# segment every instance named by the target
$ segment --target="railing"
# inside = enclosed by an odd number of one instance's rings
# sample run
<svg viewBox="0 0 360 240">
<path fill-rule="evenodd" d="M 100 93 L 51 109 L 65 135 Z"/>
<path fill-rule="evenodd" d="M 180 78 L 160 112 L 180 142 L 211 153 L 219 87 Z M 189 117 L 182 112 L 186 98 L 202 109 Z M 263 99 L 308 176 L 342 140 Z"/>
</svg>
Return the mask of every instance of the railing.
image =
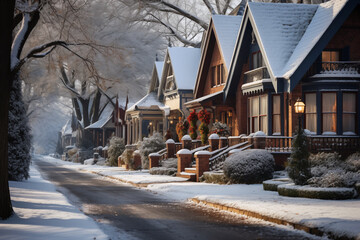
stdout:
<svg viewBox="0 0 360 240">
<path fill-rule="evenodd" d="M 244 73 L 244 83 L 248 83 L 264 79 L 266 79 L 270 78 L 268 71 L 266 67 L 259 67 L 261 68 L 257 68 Z"/>
<path fill-rule="evenodd" d="M 292 137 L 282 136 L 267 136 L 266 139 L 265 145 L 265 149 L 270 152 L 291 152 L 292 140 L 293 139 Z"/>
<path fill-rule="evenodd" d="M 360 61 L 336 61 L 332 62 L 322 62 L 322 73 L 330 71 L 357 71 L 359 74 L 360 68 Z"/>
<path fill-rule="evenodd" d="M 309 151 L 313 153 L 320 152 L 337 152 L 344 156 L 352 153 L 356 151 L 360 150 L 360 137 L 358 136 L 327 136 L 318 135 L 314 136 L 308 136 L 309 150 Z"/>
<path fill-rule="evenodd" d="M 247 141 L 234 145 L 235 146 L 226 147 L 219 149 L 213 152 L 209 160 L 209 167 L 211 171 L 215 170 L 219 168 L 222 168 L 223 163 L 228 155 L 230 151 L 235 149 L 244 150 L 252 147 L 252 145 L 249 145 Z"/>
</svg>

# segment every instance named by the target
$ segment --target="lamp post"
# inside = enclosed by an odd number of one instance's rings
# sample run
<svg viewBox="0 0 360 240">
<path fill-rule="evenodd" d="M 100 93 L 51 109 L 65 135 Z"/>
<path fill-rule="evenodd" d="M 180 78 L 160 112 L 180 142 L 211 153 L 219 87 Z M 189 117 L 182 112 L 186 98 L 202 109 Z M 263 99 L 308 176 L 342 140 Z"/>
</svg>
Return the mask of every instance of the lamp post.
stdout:
<svg viewBox="0 0 360 240">
<path fill-rule="evenodd" d="M 295 111 L 298 115 L 299 113 L 298 117 L 299 123 L 299 131 L 300 133 L 301 125 L 301 118 L 302 114 L 304 114 L 305 109 L 305 105 L 301 100 L 301 98 L 298 98 L 295 104 L 294 103 Z"/>
</svg>

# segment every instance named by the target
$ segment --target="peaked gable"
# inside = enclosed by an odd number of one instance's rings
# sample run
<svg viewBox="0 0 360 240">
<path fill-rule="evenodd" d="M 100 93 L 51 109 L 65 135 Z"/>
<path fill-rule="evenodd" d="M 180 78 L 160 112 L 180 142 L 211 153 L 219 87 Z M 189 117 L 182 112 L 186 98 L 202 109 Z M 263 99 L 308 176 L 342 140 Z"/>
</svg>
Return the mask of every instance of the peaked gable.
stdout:
<svg viewBox="0 0 360 240">
<path fill-rule="evenodd" d="M 163 93 L 163 89 L 166 82 L 168 71 L 171 67 L 175 81 L 177 90 L 193 90 L 195 83 L 197 71 L 200 59 L 200 55 L 201 53 L 199 48 L 172 47 L 169 47 L 165 56 L 164 65 L 161 78 L 158 92 L 158 96 L 161 96 Z"/>
<path fill-rule="evenodd" d="M 274 87 L 277 92 L 290 91 L 294 88 L 308 69 L 313 63 L 322 50 L 319 48 L 316 53 L 314 51 L 312 60 L 306 59 L 320 40 L 327 40 L 323 48 L 330 39 L 324 39 L 324 35 L 334 24 L 334 20 L 343 12 L 351 13 L 345 6 L 351 3 L 359 2 L 359 0 L 334 0 L 318 5 L 296 4 L 260 3 L 248 3 L 244 16 L 244 19 L 239 32 L 235 53 L 235 59 L 230 68 L 229 79 L 225 88 L 225 99 L 236 84 L 234 81 L 239 81 L 238 71 L 248 54 L 245 49 L 249 41 L 252 30 L 257 40 Z M 299 68 L 306 61 L 307 69 L 303 69 L 301 74 L 294 75 Z"/>
<path fill-rule="evenodd" d="M 202 75 L 208 70 L 206 65 L 210 64 L 210 62 L 206 60 L 208 57 L 213 55 L 215 53 L 213 51 L 217 49 L 222 57 L 227 73 L 230 66 L 238 33 L 241 24 L 242 16 L 215 15 L 213 15 L 208 28 L 206 37 L 204 41 L 205 42 L 204 51 L 202 52 L 201 59 L 196 82 L 195 89 L 195 98 L 197 94 L 200 87 L 205 87 L 199 81 L 206 81 Z M 218 45 L 214 47 L 213 44 Z"/>
<path fill-rule="evenodd" d="M 148 93 L 152 92 L 157 90 L 159 86 L 161 75 L 162 77 L 162 71 L 164 63 L 163 61 L 155 61 L 153 69 L 152 74 L 150 85 Z"/>
</svg>

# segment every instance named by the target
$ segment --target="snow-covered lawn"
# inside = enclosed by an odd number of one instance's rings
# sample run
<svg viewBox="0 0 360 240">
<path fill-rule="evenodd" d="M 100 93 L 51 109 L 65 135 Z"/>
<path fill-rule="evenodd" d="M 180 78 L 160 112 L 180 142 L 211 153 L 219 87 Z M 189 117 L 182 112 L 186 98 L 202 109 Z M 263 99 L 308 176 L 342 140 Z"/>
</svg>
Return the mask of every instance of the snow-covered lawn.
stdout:
<svg viewBox="0 0 360 240">
<path fill-rule="evenodd" d="M 301 198 L 295 198 L 279 196 L 277 192 L 264 191 L 261 184 L 256 184 L 248 185 L 244 184 L 224 185 L 188 182 L 174 183 L 176 178 L 165 176 L 156 176 L 151 175 L 146 171 L 132 173 L 119 168 L 115 168 L 96 166 L 87 166 L 65 162 L 46 157 L 45 160 L 70 168 L 95 172 L 121 179 L 123 181 L 139 183 L 148 183 L 152 181 L 155 184 L 149 184 L 146 189 L 170 200 L 177 201 L 186 201 L 189 199 L 194 198 L 241 209 L 255 212 L 264 215 L 285 220 L 290 222 L 303 224 L 309 227 L 317 227 L 326 232 L 330 232 L 338 236 L 345 235 L 356 239 L 360 239 L 360 199 L 342 200 L 325 200 Z M 172 183 L 168 182 L 168 178 L 173 179 Z M 159 185 L 158 182 L 164 182 Z"/>
<path fill-rule="evenodd" d="M 51 183 L 43 179 L 33 164 L 30 169 L 30 179 L 22 182 L 9 182 L 13 207 L 16 214 L 4 221 L 0 221 L 0 240 L 7 240 L 25 239 L 29 240 L 50 239 L 56 240 L 61 239 L 67 240 L 72 239 L 108 239 L 108 236 L 101 231 L 93 220 L 85 215 L 67 201 L 66 197 L 59 193 Z"/>
</svg>

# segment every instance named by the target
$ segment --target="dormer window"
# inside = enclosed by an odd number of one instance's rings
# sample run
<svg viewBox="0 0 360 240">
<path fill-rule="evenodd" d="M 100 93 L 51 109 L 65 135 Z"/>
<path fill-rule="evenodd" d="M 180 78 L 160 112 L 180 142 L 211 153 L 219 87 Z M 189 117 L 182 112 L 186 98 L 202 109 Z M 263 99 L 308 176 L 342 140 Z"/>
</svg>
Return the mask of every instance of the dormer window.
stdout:
<svg viewBox="0 0 360 240">
<path fill-rule="evenodd" d="M 225 84 L 225 72 L 223 64 L 221 64 L 211 67 L 210 71 L 211 77 L 211 86 L 214 87 L 219 86 Z"/>
</svg>

